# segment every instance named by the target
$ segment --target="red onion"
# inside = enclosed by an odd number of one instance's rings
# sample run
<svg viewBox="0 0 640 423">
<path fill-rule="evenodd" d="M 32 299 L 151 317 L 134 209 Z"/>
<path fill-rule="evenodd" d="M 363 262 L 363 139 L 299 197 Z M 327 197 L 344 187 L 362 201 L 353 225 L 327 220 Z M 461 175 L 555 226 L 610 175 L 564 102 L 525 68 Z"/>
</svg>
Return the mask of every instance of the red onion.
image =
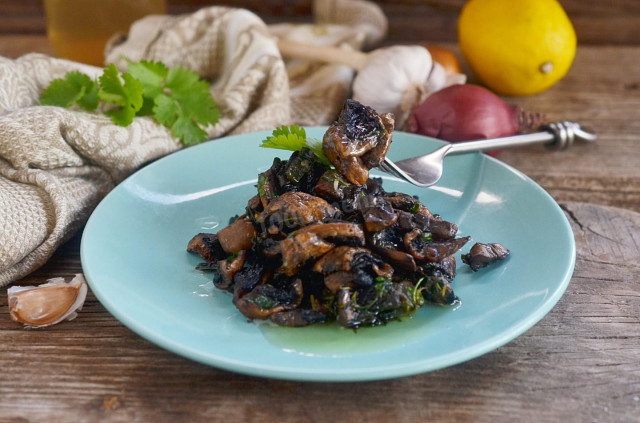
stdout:
<svg viewBox="0 0 640 423">
<path fill-rule="evenodd" d="M 529 131 L 542 124 L 543 116 L 536 113 L 528 113 L 523 111 L 517 106 L 509 105 L 496 95 L 487 89 L 477 85 L 464 84 L 450 86 L 433 93 L 420 105 L 412 111 L 409 121 L 409 131 L 453 142 L 509 136 Z"/>
</svg>

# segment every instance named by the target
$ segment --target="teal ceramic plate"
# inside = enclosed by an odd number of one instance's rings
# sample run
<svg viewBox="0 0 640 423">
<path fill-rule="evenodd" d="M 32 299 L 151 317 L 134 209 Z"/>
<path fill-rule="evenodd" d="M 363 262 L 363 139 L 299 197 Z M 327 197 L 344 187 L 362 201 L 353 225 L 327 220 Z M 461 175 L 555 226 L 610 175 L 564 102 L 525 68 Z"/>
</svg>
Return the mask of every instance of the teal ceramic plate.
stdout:
<svg viewBox="0 0 640 423">
<path fill-rule="evenodd" d="M 453 286 L 462 303 L 456 307 L 424 306 L 414 317 L 380 327 L 359 329 L 356 333 L 331 324 L 304 328 L 285 328 L 247 322 L 232 304 L 230 294 L 214 289 L 210 275 L 194 270 L 200 260 L 185 251 L 191 237 L 200 232 L 214 232 L 226 224 L 231 216 L 242 213 L 248 199 L 255 194 L 256 174 L 267 169 L 276 155 L 286 159 L 290 152 L 257 147 L 267 132 L 225 138 L 180 151 L 145 167 L 116 187 L 98 206 L 85 228 L 80 253 L 85 275 L 94 294 L 115 317 L 139 335 L 175 353 L 215 367 L 257 376 L 298 380 L 327 381 L 351 381 L 380 379 L 411 375 L 461 363 L 499 347 L 533 326 L 556 304 L 570 282 L 575 260 L 575 247 L 571 228 L 561 209 L 546 192 L 526 176 L 496 160 L 477 153 L 447 157 L 443 179 L 435 188 L 419 188 L 383 175 L 385 190 L 414 194 L 434 212 L 459 225 L 459 235 L 472 235 L 472 242 L 500 242 L 512 251 L 508 260 L 474 274 L 458 259 L 458 273 Z M 389 156 L 396 160 L 426 153 L 439 145 L 438 141 L 410 134 L 396 133 Z M 308 136 L 321 137 L 326 128 L 309 128 Z"/>
</svg>

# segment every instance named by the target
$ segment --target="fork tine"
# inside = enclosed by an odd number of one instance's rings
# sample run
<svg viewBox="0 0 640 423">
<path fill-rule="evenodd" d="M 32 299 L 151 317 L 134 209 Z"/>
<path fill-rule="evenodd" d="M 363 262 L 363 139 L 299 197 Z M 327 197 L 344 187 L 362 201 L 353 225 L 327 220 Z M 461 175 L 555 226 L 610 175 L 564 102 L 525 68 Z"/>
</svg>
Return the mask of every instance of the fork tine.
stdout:
<svg viewBox="0 0 640 423">
<path fill-rule="evenodd" d="M 379 166 L 380 169 L 385 172 L 392 175 L 400 178 L 405 179 L 403 175 L 399 173 L 396 169 L 388 164 L 389 160 L 385 158 L 385 159 Z"/>
<path fill-rule="evenodd" d="M 432 185 L 419 182 L 413 178 L 410 174 L 406 172 L 392 161 L 386 157 L 383 163 L 378 167 L 383 171 L 397 177 L 417 186 L 426 187 Z"/>
</svg>

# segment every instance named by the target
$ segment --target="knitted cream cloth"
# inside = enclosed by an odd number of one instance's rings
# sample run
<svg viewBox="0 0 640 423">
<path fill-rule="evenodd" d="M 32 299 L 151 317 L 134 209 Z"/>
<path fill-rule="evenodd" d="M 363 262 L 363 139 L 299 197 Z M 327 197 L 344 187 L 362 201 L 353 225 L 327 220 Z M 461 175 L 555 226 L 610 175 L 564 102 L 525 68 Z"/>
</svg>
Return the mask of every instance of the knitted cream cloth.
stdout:
<svg viewBox="0 0 640 423">
<path fill-rule="evenodd" d="M 45 263 L 58 246 L 65 242 L 83 225 L 98 202 L 119 182 L 146 163 L 182 148 L 165 127 L 157 124 L 149 117 L 137 118 L 127 128 L 114 125 L 104 114 L 39 105 L 39 95 L 52 79 L 63 77 L 67 71 L 79 70 L 97 78 L 103 69 L 37 54 L 29 54 L 14 60 L 0 57 L 0 287 L 21 278 Z M 207 129 L 209 137 L 260 130 L 293 123 L 308 125 L 326 124 L 334 119 L 348 93 L 353 73 L 348 68 L 296 61 L 284 64 L 272 34 L 301 41 L 358 49 L 376 42 L 385 35 L 386 21 L 376 6 L 361 0 L 317 0 L 314 4 L 316 22 L 323 25 L 277 25 L 270 29 L 255 15 L 245 10 L 220 7 L 205 8 L 190 15 L 146 17 L 132 25 L 128 38 L 112 40 L 106 51 L 106 63 L 114 63 L 123 71 L 126 67 L 125 58 L 159 60 L 170 66 L 187 66 L 212 82 L 212 94 L 220 109 L 220 121 Z"/>
</svg>

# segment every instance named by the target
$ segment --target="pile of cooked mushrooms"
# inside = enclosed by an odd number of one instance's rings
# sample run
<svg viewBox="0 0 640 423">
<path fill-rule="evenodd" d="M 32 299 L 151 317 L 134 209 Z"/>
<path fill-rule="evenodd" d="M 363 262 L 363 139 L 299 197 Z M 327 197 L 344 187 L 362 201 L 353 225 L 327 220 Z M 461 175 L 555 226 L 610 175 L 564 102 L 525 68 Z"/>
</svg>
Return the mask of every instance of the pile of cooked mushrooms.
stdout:
<svg viewBox="0 0 640 423">
<path fill-rule="evenodd" d="M 394 121 L 392 114 L 378 115 L 373 109 L 348 99 L 338 119 L 324 134 L 322 149 L 333 166 L 323 165 L 309 148 L 294 152 L 288 160 L 275 159 L 271 167 L 259 175 L 256 195 L 248 201 L 245 212 L 216 234 L 200 233 L 189 242 L 187 250 L 200 256 L 205 262 L 197 266 L 199 270 L 214 272 L 213 283 L 217 288 L 231 292 L 235 306 L 249 319 L 268 319 L 279 325 L 298 327 L 320 322 L 336 321 L 348 328 L 379 325 L 412 313 L 426 302 L 450 305 L 458 301 L 451 284 L 456 272 L 455 253 L 469 241 L 470 237 L 456 237 L 458 226 L 433 214 L 419 200 L 407 194 L 384 191 L 381 179 L 369 178 L 369 170 L 383 161 L 391 143 Z M 495 246 L 484 248 L 479 244 L 464 257 L 474 270 L 506 257 L 509 251 Z"/>
</svg>

